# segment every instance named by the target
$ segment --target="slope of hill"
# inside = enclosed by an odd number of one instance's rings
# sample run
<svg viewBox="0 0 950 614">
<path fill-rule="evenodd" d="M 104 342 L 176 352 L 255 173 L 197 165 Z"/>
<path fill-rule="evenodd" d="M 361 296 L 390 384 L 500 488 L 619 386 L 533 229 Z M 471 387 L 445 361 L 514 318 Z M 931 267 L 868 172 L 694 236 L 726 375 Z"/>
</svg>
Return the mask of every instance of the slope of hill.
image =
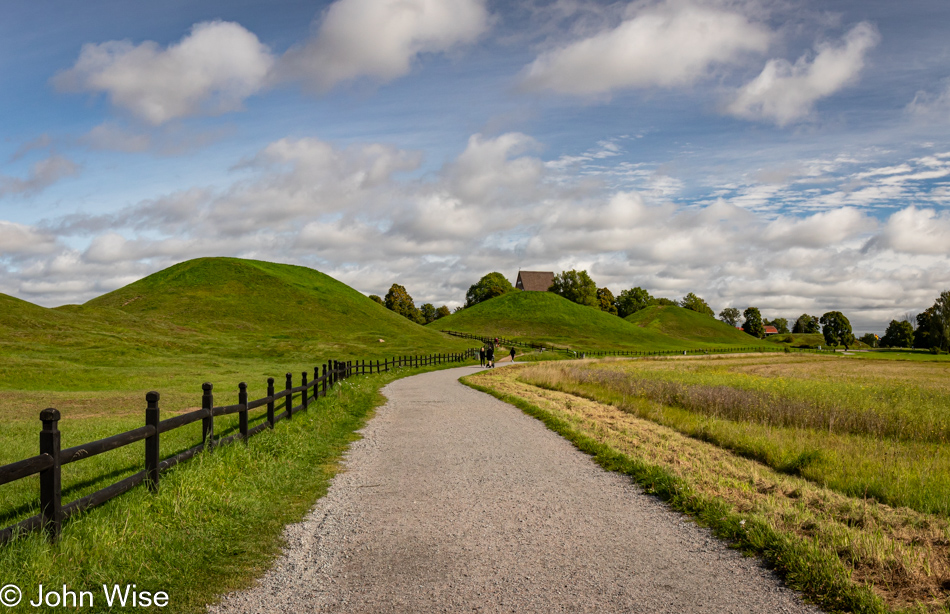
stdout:
<svg viewBox="0 0 950 614">
<path fill-rule="evenodd" d="M 355 290 L 319 272 L 303 267 L 228 258 L 203 258 L 178 264 L 83 304 L 48 309 L 0 294 L 0 389 L 114 389 L 132 385 L 133 380 L 160 381 L 166 389 L 170 380 L 220 372 L 246 373 L 248 368 L 269 373 L 299 363 L 314 365 L 330 359 L 390 357 L 396 355 L 448 352 L 470 347 L 471 343 L 422 327 L 382 307 Z"/>
<path fill-rule="evenodd" d="M 713 317 L 673 305 L 653 305 L 627 316 L 626 321 L 636 326 L 664 336 L 706 345 L 725 346 L 731 345 L 750 346 L 762 344 L 763 342 Z"/>
<path fill-rule="evenodd" d="M 677 307 L 668 312 L 662 307 L 648 309 L 652 316 L 631 322 L 593 308 L 578 305 L 550 292 L 513 292 L 483 302 L 427 325 L 433 328 L 491 336 L 500 336 L 579 349 L 600 350 L 656 350 L 701 348 L 725 345 L 753 345 L 757 341 L 711 318 Z M 696 316 L 695 322 L 689 314 Z"/>
<path fill-rule="evenodd" d="M 322 273 L 305 267 L 231 258 L 200 258 L 175 265 L 88 302 L 84 307 L 99 310 L 112 310 L 199 330 L 273 339 L 292 338 L 307 342 L 338 345 L 378 343 L 380 337 L 387 343 L 406 348 L 445 343 L 446 337 L 431 329 L 426 329 L 386 309 L 352 288 Z"/>
</svg>

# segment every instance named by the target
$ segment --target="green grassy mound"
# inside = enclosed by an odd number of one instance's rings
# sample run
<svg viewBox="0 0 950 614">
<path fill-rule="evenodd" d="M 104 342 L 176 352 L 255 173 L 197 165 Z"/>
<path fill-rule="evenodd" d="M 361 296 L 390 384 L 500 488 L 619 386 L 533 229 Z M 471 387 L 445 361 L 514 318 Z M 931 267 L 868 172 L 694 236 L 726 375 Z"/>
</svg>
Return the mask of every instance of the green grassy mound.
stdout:
<svg viewBox="0 0 950 614">
<path fill-rule="evenodd" d="M 319 272 L 303 267 L 229 258 L 204 258 L 183 262 L 83 304 L 48 309 L 0 294 L 0 389 L 39 390 L 115 390 L 154 385 L 166 390 L 180 382 L 218 373 L 272 375 L 295 364 L 316 365 L 329 359 L 378 358 L 411 354 L 443 353 L 470 347 L 471 343 L 422 327 L 382 307 L 355 290 Z"/>
<path fill-rule="evenodd" d="M 430 328 L 509 338 L 586 350 L 669 350 L 709 348 L 726 345 L 757 345 L 756 340 L 713 319 L 678 307 L 650 307 L 640 320 L 629 321 L 596 309 L 578 305 L 550 292 L 513 292 L 475 305 L 430 324 Z"/>
<path fill-rule="evenodd" d="M 626 321 L 640 328 L 664 336 L 689 342 L 693 344 L 720 346 L 738 345 L 745 346 L 760 345 L 761 341 L 713 317 L 680 307 L 671 305 L 653 305 L 627 316 Z"/>
<path fill-rule="evenodd" d="M 114 310 L 218 335 L 225 333 L 258 339 L 293 340 L 298 343 L 319 344 L 364 351 L 369 347 L 376 348 L 381 337 L 388 346 L 410 349 L 443 347 L 447 337 L 418 325 L 370 300 L 358 291 L 322 273 L 305 267 L 231 258 L 201 258 L 178 264 L 88 302 L 85 307 L 101 310 Z"/>
</svg>

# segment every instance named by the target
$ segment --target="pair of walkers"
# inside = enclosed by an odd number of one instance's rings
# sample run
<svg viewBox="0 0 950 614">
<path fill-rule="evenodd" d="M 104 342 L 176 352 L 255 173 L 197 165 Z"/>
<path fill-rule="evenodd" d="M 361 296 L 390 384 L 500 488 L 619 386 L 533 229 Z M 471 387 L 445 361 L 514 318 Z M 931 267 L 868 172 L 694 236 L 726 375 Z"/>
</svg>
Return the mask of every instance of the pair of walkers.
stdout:
<svg viewBox="0 0 950 614">
<path fill-rule="evenodd" d="M 494 368 L 494 352 L 495 348 L 493 344 L 489 344 L 487 348 L 483 346 L 479 351 L 480 359 L 480 363 L 482 367 Z M 514 362 L 516 352 L 514 347 L 511 347 L 510 352 L 511 361 Z"/>
<path fill-rule="evenodd" d="M 479 351 L 480 357 L 480 363 L 482 367 L 494 368 L 494 346 L 490 343 L 487 348 L 483 346 Z"/>
</svg>

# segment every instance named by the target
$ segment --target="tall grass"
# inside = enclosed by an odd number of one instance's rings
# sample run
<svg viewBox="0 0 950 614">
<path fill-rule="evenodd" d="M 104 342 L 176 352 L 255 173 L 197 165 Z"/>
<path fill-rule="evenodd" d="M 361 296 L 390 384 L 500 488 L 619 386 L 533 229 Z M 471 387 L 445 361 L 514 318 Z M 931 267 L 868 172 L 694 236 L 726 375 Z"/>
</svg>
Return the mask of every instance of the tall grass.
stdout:
<svg viewBox="0 0 950 614">
<path fill-rule="evenodd" d="M 950 404 L 947 392 L 931 382 L 914 383 L 914 376 L 895 382 L 879 373 L 858 383 L 844 381 L 843 374 L 852 367 L 834 359 L 765 357 L 756 359 L 693 361 L 677 370 L 656 363 L 596 364 L 565 363 L 539 366 L 525 371 L 519 376 L 527 383 L 591 398 L 763 462 L 780 471 L 801 476 L 849 496 L 871 497 L 895 506 L 906 506 L 921 512 L 950 515 Z M 794 372 L 807 363 L 820 366 L 822 372 L 795 384 L 776 372 Z M 903 372 L 914 368 L 914 362 L 900 367 Z M 769 367 L 765 372 L 756 372 L 755 367 Z"/>
<path fill-rule="evenodd" d="M 699 441 L 659 422 L 661 418 L 690 416 L 710 422 L 728 422 L 665 406 L 644 398 L 627 398 L 625 409 L 580 395 L 526 383 L 524 375 L 558 370 L 556 365 L 538 365 L 477 374 L 462 380 L 516 405 L 560 433 L 609 470 L 626 472 L 647 491 L 665 498 L 673 508 L 692 515 L 739 548 L 764 556 L 793 586 L 830 611 L 877 612 L 944 612 L 950 611 L 950 523 L 946 517 L 886 506 L 866 496 L 845 496 L 787 470 L 778 471 L 712 442 Z"/>
</svg>

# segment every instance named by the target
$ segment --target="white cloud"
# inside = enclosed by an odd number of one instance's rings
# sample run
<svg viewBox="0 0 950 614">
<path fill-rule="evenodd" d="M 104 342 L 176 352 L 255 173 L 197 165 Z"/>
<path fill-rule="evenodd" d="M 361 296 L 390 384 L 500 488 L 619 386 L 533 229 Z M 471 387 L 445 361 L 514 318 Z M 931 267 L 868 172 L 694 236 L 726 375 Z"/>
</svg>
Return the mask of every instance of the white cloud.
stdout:
<svg viewBox="0 0 950 614">
<path fill-rule="evenodd" d="M 106 92 L 112 104 L 155 126 L 177 118 L 203 113 L 217 114 L 240 109 L 244 99 L 261 89 L 274 61 L 270 51 L 255 35 L 236 23 L 215 21 L 195 24 L 188 35 L 179 42 L 163 49 L 156 42 L 148 41 L 135 45 L 126 40 L 84 45 L 74 66 L 57 74 L 52 81 L 62 91 Z"/>
<path fill-rule="evenodd" d="M 851 206 L 816 213 L 803 218 L 787 216 L 780 217 L 767 225 L 762 235 L 764 240 L 782 247 L 809 247 L 818 248 L 831 245 L 838 245 L 877 228 L 875 221 Z"/>
<path fill-rule="evenodd" d="M 445 52 L 459 45 L 473 42 L 489 28 L 489 16 L 482 0 L 337 0 L 326 11 L 315 37 L 302 47 L 288 52 L 282 59 L 279 71 L 284 79 L 301 79 L 316 90 L 325 91 L 342 82 L 364 77 L 386 82 L 409 73 L 412 62 L 419 54 Z"/>
<path fill-rule="evenodd" d="M 520 155 L 539 146 L 534 140 L 522 133 L 507 133 L 493 138 L 485 138 L 479 133 L 470 137 L 466 148 L 453 163 L 446 168 L 444 173 L 449 182 L 451 191 L 462 199 L 472 204 L 504 204 L 498 201 L 504 199 L 509 206 L 513 197 L 519 199 L 529 196 L 534 196 L 543 174 L 543 164 L 539 158 Z"/>
<path fill-rule="evenodd" d="M 33 164 L 26 178 L 22 178 L 0 175 L 0 198 L 9 195 L 24 195 L 29 196 L 37 194 L 58 181 L 65 178 L 79 175 L 80 168 L 77 164 L 65 157 L 55 154 Z"/>
<path fill-rule="evenodd" d="M 919 209 L 915 207 L 908 207 L 890 215 L 877 245 L 908 254 L 946 254 L 950 243 L 950 217 L 946 213 L 939 215 L 932 209 Z"/>
<path fill-rule="evenodd" d="M 942 91 L 936 94 L 927 91 L 921 90 L 916 93 L 914 99 L 907 105 L 906 110 L 910 115 L 925 121 L 945 121 L 950 120 L 950 85 L 947 85 Z"/>
<path fill-rule="evenodd" d="M 96 126 L 79 140 L 94 150 L 104 150 L 119 151 L 129 153 L 146 151 L 151 145 L 151 137 L 147 134 L 130 132 L 113 123 L 106 123 Z"/>
<path fill-rule="evenodd" d="M 715 65 L 736 62 L 744 52 L 764 52 L 769 44 L 770 33 L 764 26 L 753 23 L 740 14 L 693 4 L 669 4 L 645 10 L 616 27 L 542 54 L 525 71 L 523 86 L 532 91 L 549 90 L 561 93 L 590 96 L 608 94 L 618 89 L 655 86 L 666 87 L 687 85 L 708 75 Z"/>
<path fill-rule="evenodd" d="M 810 114 L 816 102 L 835 93 L 855 80 L 863 67 L 866 53 L 876 45 L 880 38 L 875 28 L 867 22 L 861 22 L 848 32 L 840 45 L 825 44 L 817 46 L 817 54 L 810 62 L 807 56 L 800 57 L 794 65 L 784 59 L 771 59 L 756 78 L 742 87 L 735 98 L 726 108 L 727 113 L 744 119 L 772 121 L 780 126 L 785 126 Z"/>
<path fill-rule="evenodd" d="M 0 220 L 0 259 L 17 257 L 25 255 L 47 254 L 57 249 L 57 243 L 55 237 L 49 233 L 41 231 L 36 228 L 12 222 Z"/>
</svg>

